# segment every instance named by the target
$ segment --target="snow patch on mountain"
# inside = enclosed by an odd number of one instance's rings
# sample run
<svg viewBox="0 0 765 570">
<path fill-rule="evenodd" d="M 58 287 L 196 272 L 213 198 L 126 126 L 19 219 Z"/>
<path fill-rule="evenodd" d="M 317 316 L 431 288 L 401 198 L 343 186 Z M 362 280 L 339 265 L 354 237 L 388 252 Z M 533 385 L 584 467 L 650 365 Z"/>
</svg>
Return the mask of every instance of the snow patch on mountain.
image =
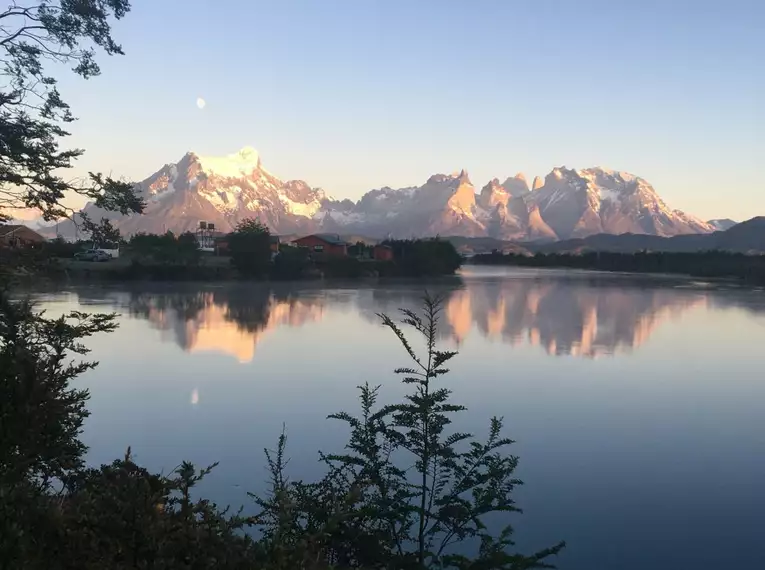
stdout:
<svg viewBox="0 0 765 570">
<path fill-rule="evenodd" d="M 253 147 L 244 147 L 236 153 L 222 157 L 216 157 L 196 155 L 202 170 L 209 175 L 214 175 L 226 178 L 237 178 L 249 175 L 260 168 L 260 159 L 259 154 Z"/>
<path fill-rule="evenodd" d="M 307 203 L 296 202 L 283 194 L 280 194 L 279 197 L 287 212 L 294 215 L 312 218 L 321 208 L 321 202 L 318 198 Z"/>
</svg>

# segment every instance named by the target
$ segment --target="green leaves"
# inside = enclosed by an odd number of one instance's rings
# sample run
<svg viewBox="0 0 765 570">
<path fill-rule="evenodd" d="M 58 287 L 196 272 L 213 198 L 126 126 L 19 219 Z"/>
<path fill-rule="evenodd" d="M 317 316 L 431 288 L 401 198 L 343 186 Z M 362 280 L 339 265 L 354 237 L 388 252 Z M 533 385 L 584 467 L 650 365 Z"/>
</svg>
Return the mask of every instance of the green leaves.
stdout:
<svg viewBox="0 0 765 570">
<path fill-rule="evenodd" d="M 271 263 L 271 253 L 270 233 L 267 227 L 262 224 L 257 220 L 248 218 L 243 220 L 237 225 L 236 230 L 227 236 L 228 246 L 231 256 L 231 262 L 240 274 L 245 277 L 259 277 L 267 273 Z"/>
<path fill-rule="evenodd" d="M 245 218 L 236 225 L 235 233 L 240 234 L 250 234 L 270 236 L 270 232 L 266 226 L 256 219 L 250 218 Z"/>
<path fill-rule="evenodd" d="M 97 333 L 110 331 L 115 329 L 114 315 L 89 315 L 74 311 L 55 319 L 47 319 L 28 302 L 11 301 L 5 292 L 0 292 L 0 391 L 5 395 L 0 401 L 0 481 L 31 479 L 45 482 L 64 476 L 68 471 L 80 466 L 85 447 L 79 440 L 82 424 L 88 413 L 84 406 L 89 397 L 88 391 L 70 388 L 70 381 L 95 366 L 95 362 L 78 362 L 71 360 L 74 355 L 83 355 L 89 352 L 81 341 Z"/>
<path fill-rule="evenodd" d="M 85 78 L 98 75 L 100 70 L 95 60 L 94 47 L 82 48 L 83 44 L 100 48 L 109 55 L 122 54 L 121 47 L 111 38 L 111 20 L 123 18 L 131 8 L 128 0 L 43 0 L 28 6 L 20 6 L 16 1 L 0 11 L 0 65 L 2 69 L 0 84 L 0 179 L 0 208 L 36 208 L 46 221 L 69 216 L 74 212 L 61 204 L 67 193 L 77 193 L 92 201 L 99 207 L 125 214 L 143 211 L 145 204 L 134 192 L 132 184 L 91 173 L 87 181 L 72 181 L 62 176 L 61 171 L 72 167 L 72 163 L 84 153 L 81 149 L 62 150 L 59 141 L 70 134 L 61 126 L 74 120 L 69 107 L 58 92 L 56 79 L 45 73 L 46 63 L 71 64 L 73 72 Z"/>
<path fill-rule="evenodd" d="M 76 312 L 49 320 L 26 303 L 14 303 L 0 295 L 0 422 L 0 559 L 20 568 L 44 569 L 53 561 L 63 568 L 103 568 L 311 570 L 340 570 L 509 569 L 552 568 L 548 561 L 564 547 L 563 542 L 528 556 L 515 552 L 512 524 L 496 529 L 488 521 L 521 513 L 512 496 L 520 481 L 514 474 L 519 459 L 506 451 L 513 441 L 503 436 L 503 418 L 490 418 L 486 440 L 450 428 L 454 416 L 466 408 L 451 401 L 451 391 L 437 384 L 446 364 L 457 353 L 437 350 L 439 301 L 426 297 L 422 315 L 404 311 L 404 321 L 421 335 L 426 352 L 417 355 L 398 325 L 383 315 L 383 323 L 393 330 L 414 364 L 397 370 L 411 392 L 400 402 L 380 406 L 381 386 L 359 385 L 359 415 L 341 411 L 328 417 L 347 425 L 349 438 L 342 452 L 318 455 L 327 472 L 315 483 L 288 478 L 287 435 L 282 431 L 275 450 L 265 450 L 270 488 L 263 496 L 252 496 L 259 511 L 252 518 L 230 513 L 209 501 L 192 497 L 195 488 L 217 465 L 199 470 L 185 461 L 168 476 L 154 474 L 135 464 L 129 448 L 123 459 L 89 470 L 81 463 L 85 447 L 79 440 L 88 393 L 70 388 L 70 381 L 96 363 L 71 361 L 74 354 L 88 354 L 82 339 L 115 328 L 114 315 L 92 315 Z M 250 527 L 257 531 L 257 541 L 243 531 Z"/>
<path fill-rule="evenodd" d="M 418 355 L 400 326 L 386 315 L 380 315 L 382 323 L 394 333 L 413 364 L 395 370 L 412 389 L 403 402 L 377 407 L 381 386 L 359 385 L 360 416 L 339 411 L 328 418 L 346 423 L 350 435 L 343 453 L 319 455 L 327 467 L 327 473 L 319 482 L 282 484 L 282 476 L 272 478 L 272 502 L 259 502 L 267 515 L 256 522 L 281 553 L 307 547 L 294 539 L 312 535 L 311 554 L 321 561 L 318 567 L 393 569 L 455 568 L 460 569 L 538 568 L 551 567 L 544 562 L 563 548 L 563 543 L 530 556 L 513 553 L 512 525 L 492 533 L 485 519 L 490 515 L 519 513 L 511 494 L 521 481 L 513 476 L 519 460 L 504 449 L 514 442 L 501 436 L 502 418 L 490 418 L 487 440 L 479 442 L 470 433 L 448 431 L 453 416 L 467 408 L 451 402 L 451 391 L 436 384 L 439 377 L 449 372 L 444 366 L 457 352 L 437 350 L 438 323 L 442 299 L 425 296 L 421 314 L 405 309 L 401 323 L 414 329 L 422 338 L 426 353 Z M 468 540 L 481 544 L 471 556 L 464 553 Z M 285 463 L 268 458 L 273 472 L 281 472 Z M 284 440 L 280 438 L 279 457 L 284 455 Z"/>
<path fill-rule="evenodd" d="M 410 276 L 430 276 L 453 275 L 462 263 L 462 258 L 451 242 L 436 237 L 431 239 L 405 240 L 386 240 L 381 244 L 391 247 L 395 258 L 400 266 L 402 274 Z"/>
<path fill-rule="evenodd" d="M 114 248 L 118 247 L 121 237 L 120 231 L 114 227 L 110 220 L 102 217 L 99 223 L 95 223 L 83 214 L 83 222 L 82 226 L 84 231 L 90 235 L 90 239 L 96 247 L 105 247 Z"/>
</svg>

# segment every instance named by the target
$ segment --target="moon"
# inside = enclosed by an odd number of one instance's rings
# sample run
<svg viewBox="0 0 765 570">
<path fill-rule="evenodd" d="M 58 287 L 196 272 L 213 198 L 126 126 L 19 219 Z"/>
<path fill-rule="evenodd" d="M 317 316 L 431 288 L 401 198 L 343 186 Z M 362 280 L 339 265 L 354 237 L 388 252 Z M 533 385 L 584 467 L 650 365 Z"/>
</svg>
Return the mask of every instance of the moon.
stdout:
<svg viewBox="0 0 765 570">
<path fill-rule="evenodd" d="M 197 97 L 196 104 L 197 106 L 200 110 L 205 108 L 206 104 L 206 100 L 200 97 L 198 99 Z"/>
</svg>

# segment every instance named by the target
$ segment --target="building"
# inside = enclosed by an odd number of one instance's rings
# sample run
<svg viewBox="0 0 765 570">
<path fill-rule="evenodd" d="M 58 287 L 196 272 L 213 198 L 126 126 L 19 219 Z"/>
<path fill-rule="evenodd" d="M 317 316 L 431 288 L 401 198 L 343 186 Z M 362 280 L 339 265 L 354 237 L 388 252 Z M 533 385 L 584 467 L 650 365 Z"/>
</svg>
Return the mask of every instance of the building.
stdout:
<svg viewBox="0 0 765 570">
<path fill-rule="evenodd" d="M 228 234 L 221 232 L 215 232 L 211 239 L 212 243 L 210 250 L 214 252 L 218 255 L 229 255 Z M 280 237 L 272 235 L 269 238 L 269 245 L 272 256 L 272 258 L 279 253 L 280 243 Z"/>
<path fill-rule="evenodd" d="M 373 249 L 373 259 L 377 261 L 392 261 L 394 257 L 393 253 L 393 249 L 389 246 L 385 245 L 375 245 Z"/>
<path fill-rule="evenodd" d="M 195 234 L 198 244 L 200 250 L 210 252 L 215 251 L 215 244 L 217 239 L 225 235 L 224 232 L 216 231 L 214 223 L 209 223 L 201 220 Z"/>
<path fill-rule="evenodd" d="M 44 237 L 35 231 L 23 225 L 0 225 L 0 247 L 21 248 L 38 247 L 46 241 Z"/>
<path fill-rule="evenodd" d="M 292 241 L 298 247 L 307 248 L 312 255 L 339 257 L 344 257 L 348 255 L 348 244 L 336 234 L 313 234 Z"/>
</svg>

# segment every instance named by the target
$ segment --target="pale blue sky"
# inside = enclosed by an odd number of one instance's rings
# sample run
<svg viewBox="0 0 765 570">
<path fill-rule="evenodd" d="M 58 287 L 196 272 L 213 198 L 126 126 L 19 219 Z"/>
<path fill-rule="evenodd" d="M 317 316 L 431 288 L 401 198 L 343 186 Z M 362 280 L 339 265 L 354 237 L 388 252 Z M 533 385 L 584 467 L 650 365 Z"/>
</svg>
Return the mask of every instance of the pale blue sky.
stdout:
<svg viewBox="0 0 765 570">
<path fill-rule="evenodd" d="M 765 185 L 758 169 L 765 161 L 765 8 L 763 0 L 460 0 L 271 0 L 133 0 L 133 11 L 114 30 L 127 56 L 102 60 L 103 76 L 87 82 L 65 76 L 61 90 L 81 120 L 73 127 L 73 143 L 88 150 L 79 167 L 141 179 L 192 149 L 202 154 L 229 154 L 248 144 L 258 149 L 265 167 L 282 178 L 301 178 L 337 197 L 357 198 L 372 187 L 419 185 L 432 173 L 467 169 L 475 186 L 522 171 L 531 179 L 558 165 L 581 168 L 597 165 L 633 172 L 649 180 L 670 205 L 703 217 L 747 218 L 765 212 Z M 197 96 L 207 100 L 204 111 L 196 107 Z"/>
</svg>

